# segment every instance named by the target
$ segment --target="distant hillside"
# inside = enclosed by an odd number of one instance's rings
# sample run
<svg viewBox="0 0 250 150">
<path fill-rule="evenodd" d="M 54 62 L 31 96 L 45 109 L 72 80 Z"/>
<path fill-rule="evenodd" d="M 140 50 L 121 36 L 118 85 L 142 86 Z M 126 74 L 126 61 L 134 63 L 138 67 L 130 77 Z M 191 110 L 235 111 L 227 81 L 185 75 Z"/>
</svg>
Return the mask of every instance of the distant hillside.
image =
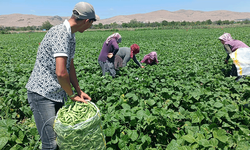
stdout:
<svg viewBox="0 0 250 150">
<path fill-rule="evenodd" d="M 109 24 L 115 22 L 119 24 L 126 23 L 130 21 L 131 20 L 136 19 L 137 21 L 146 22 L 161 22 L 164 20 L 171 22 L 169 21 L 185 21 L 190 22 L 195 21 L 193 22 L 200 21 L 205 21 L 210 19 L 211 21 L 226 20 L 233 21 L 244 20 L 250 18 L 250 12 L 235 12 L 222 10 L 218 11 L 209 11 L 207 12 L 203 11 L 183 10 L 176 11 L 172 12 L 165 10 L 158 10 L 160 11 L 149 12 L 151 13 L 140 14 L 126 15 L 116 16 L 111 18 L 105 19 L 95 22 L 95 24 L 101 23 L 104 24 Z"/>
<path fill-rule="evenodd" d="M 49 21 L 52 25 L 56 25 L 62 23 L 64 20 L 69 18 L 69 17 L 51 16 L 38 16 L 34 15 L 16 14 L 12 14 L 8 15 L 0 15 L 0 26 L 11 27 L 19 27 L 36 26 L 42 26 L 42 25 L 45 21 Z"/>
<path fill-rule="evenodd" d="M 97 21 L 93 24 L 100 24 L 98 23 L 107 24 L 113 23 L 115 22 L 119 24 L 126 23 L 134 19 L 138 21 L 145 22 L 162 22 L 163 20 L 170 21 L 189 21 L 187 22 L 196 21 L 204 21 L 209 20 L 209 19 L 213 21 L 224 20 L 235 21 L 249 19 L 250 17 L 250 12 L 235 12 L 222 10 L 216 11 L 202 11 L 184 10 L 180 10 L 171 12 L 166 10 L 158 10 L 160 11 L 156 11 L 148 13 L 141 14 L 125 15 L 121 15 L 113 17 L 106 19 L 102 19 L 98 21 Z M 43 22 L 47 21 L 48 20 L 52 25 L 56 25 L 62 23 L 64 20 L 69 18 L 70 17 L 50 16 L 39 16 L 33 15 L 15 14 L 11 14 L 9 15 L 0 15 L 0 26 L 13 27 L 13 26 L 18 27 L 37 26 L 41 26 Z"/>
</svg>

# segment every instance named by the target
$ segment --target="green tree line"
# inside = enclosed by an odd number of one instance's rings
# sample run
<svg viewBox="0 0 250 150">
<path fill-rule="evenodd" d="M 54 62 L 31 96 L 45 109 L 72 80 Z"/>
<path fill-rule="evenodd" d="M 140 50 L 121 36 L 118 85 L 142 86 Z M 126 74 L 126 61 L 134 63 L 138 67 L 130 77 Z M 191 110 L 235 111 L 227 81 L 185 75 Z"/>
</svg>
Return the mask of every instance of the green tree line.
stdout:
<svg viewBox="0 0 250 150">
<path fill-rule="evenodd" d="M 134 19 L 127 23 L 118 24 L 116 22 L 108 24 L 103 24 L 101 23 L 92 25 L 91 29 L 109 29 L 128 28 L 135 28 L 154 27 L 171 27 L 188 26 L 192 26 L 211 25 L 223 25 L 242 24 L 250 24 L 250 20 L 238 21 L 220 20 L 212 22 L 210 19 L 205 21 L 187 22 L 189 21 L 168 21 L 164 20 L 161 22 L 144 22 L 138 21 L 135 19 Z M 26 31 L 45 30 L 49 30 L 53 25 L 48 21 L 45 22 L 41 25 L 43 26 L 37 26 L 17 27 L 8 27 L 0 26 L 0 33 L 5 34 L 5 33 L 9 33 L 9 31 Z"/>
<path fill-rule="evenodd" d="M 138 21 L 135 19 L 134 19 L 127 23 L 118 24 L 115 22 L 110 24 L 106 24 L 104 25 L 101 23 L 92 26 L 92 29 L 104 29 L 121 28 L 135 28 L 150 27 L 154 27 L 171 26 L 192 26 L 209 25 L 222 25 L 239 24 L 250 24 L 250 20 L 239 21 L 237 22 L 233 21 L 225 20 L 224 21 L 220 20 L 212 22 L 210 19 L 205 21 L 188 22 L 186 21 L 168 21 L 164 20 L 161 22 L 144 22 Z"/>
<path fill-rule="evenodd" d="M 43 22 L 42 26 L 35 26 L 19 27 L 8 27 L 0 26 L 0 33 L 5 34 L 5 33 L 9 33 L 9 31 L 28 31 L 43 30 L 48 30 L 52 27 L 54 26 L 48 21 L 44 21 L 46 22 Z"/>
</svg>

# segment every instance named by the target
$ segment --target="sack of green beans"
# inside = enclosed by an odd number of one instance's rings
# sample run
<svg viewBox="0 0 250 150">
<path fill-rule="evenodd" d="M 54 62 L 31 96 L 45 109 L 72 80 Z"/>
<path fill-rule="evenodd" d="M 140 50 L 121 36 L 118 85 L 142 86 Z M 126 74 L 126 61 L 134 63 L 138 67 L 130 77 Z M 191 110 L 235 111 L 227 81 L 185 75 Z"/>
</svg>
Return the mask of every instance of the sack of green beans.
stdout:
<svg viewBox="0 0 250 150">
<path fill-rule="evenodd" d="M 75 102 L 71 104 L 66 106 L 65 106 L 59 110 L 56 116 L 54 127 L 54 129 L 57 135 L 57 143 L 59 147 L 60 150 L 79 150 L 83 149 L 94 150 L 102 150 L 106 149 L 106 144 L 105 137 L 103 133 L 101 123 L 100 112 L 96 105 L 92 102 L 88 102 L 88 104 L 79 102 Z"/>
</svg>

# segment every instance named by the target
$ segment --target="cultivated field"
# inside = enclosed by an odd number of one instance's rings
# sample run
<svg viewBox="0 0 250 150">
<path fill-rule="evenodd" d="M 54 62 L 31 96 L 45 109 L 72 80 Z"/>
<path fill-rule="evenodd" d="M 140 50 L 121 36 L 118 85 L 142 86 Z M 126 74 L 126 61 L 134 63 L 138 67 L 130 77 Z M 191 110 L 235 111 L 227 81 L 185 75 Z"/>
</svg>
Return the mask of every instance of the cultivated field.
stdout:
<svg viewBox="0 0 250 150">
<path fill-rule="evenodd" d="M 137 67 L 135 63 L 131 60 L 126 68 L 122 68 L 115 80 L 108 76 L 101 78 L 101 69 L 97 61 L 103 43 L 107 37 L 113 33 L 109 31 L 88 31 L 81 34 L 76 33 L 76 46 L 75 65 L 80 86 L 83 90 L 92 97 L 93 101 L 100 109 L 102 116 L 102 124 L 106 139 L 108 150 L 116 149 L 131 150 L 157 149 L 180 150 L 202 149 L 206 150 L 223 149 L 232 149 L 243 150 L 250 149 L 250 110 L 242 106 L 250 101 L 250 79 L 245 79 L 235 82 L 233 77 L 227 77 L 231 67 L 232 59 L 227 66 L 224 62 L 226 55 L 223 46 L 217 38 L 225 32 L 230 32 L 233 38 L 238 39 L 250 45 L 250 28 L 246 27 L 238 28 L 212 29 L 192 29 L 121 31 L 122 41 L 118 46 L 123 47 L 129 47 L 136 42 L 141 48 L 140 53 L 135 56 L 141 60 L 145 54 L 155 50 L 158 54 L 159 64 L 154 66 L 147 66 L 143 69 Z M 37 49 L 45 33 L 23 33 L 17 34 L 0 35 L 0 134 L 0 149 L 7 150 L 11 149 L 30 150 L 40 146 L 39 137 L 32 114 L 27 102 L 27 96 L 25 87 L 34 65 Z"/>
</svg>

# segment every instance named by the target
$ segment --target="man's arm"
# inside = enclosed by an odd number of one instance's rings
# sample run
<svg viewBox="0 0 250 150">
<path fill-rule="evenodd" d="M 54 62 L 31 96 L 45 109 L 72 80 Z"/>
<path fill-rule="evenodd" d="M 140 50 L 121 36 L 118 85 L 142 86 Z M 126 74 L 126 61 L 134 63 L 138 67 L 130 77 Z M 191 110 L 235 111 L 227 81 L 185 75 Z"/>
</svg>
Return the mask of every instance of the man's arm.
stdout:
<svg viewBox="0 0 250 150">
<path fill-rule="evenodd" d="M 74 65 L 74 61 L 75 60 L 71 59 L 70 68 L 70 72 L 69 76 L 71 84 L 72 84 L 76 91 L 78 95 L 79 96 L 75 97 L 75 100 L 78 101 L 87 102 L 83 99 L 86 99 L 91 100 L 91 99 L 87 94 L 82 91 L 79 85 L 77 78 L 75 69 Z"/>
<path fill-rule="evenodd" d="M 70 98 L 75 101 L 87 102 L 83 99 L 86 98 L 90 100 L 92 99 L 88 96 L 88 95 L 81 91 L 80 87 L 79 87 L 75 72 L 74 66 L 73 59 L 71 60 L 70 69 L 70 73 L 69 75 L 66 68 L 67 58 L 68 57 L 56 57 L 56 73 L 58 81 L 61 86 L 69 96 L 73 95 L 74 94 L 71 88 L 71 83 L 77 91 L 77 95 L 73 97 Z"/>
<path fill-rule="evenodd" d="M 78 94 L 81 93 L 81 88 L 80 90 L 79 84 L 77 79 L 75 70 L 74 63 L 73 59 L 71 59 L 70 70 L 70 74 L 69 75 L 70 81 L 73 86 Z"/>
<path fill-rule="evenodd" d="M 56 59 L 56 73 L 58 81 L 61 86 L 65 91 L 68 95 L 72 95 L 73 93 L 72 89 L 71 88 L 69 75 L 66 68 L 67 57 L 58 57 L 54 58 Z"/>
</svg>

